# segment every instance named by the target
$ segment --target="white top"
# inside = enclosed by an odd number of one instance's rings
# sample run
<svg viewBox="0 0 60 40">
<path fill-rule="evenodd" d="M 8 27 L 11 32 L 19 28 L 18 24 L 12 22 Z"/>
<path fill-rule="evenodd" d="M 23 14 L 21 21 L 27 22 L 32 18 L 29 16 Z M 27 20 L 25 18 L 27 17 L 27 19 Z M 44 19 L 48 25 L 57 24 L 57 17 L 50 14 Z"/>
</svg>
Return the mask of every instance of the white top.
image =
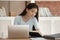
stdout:
<svg viewBox="0 0 60 40">
<path fill-rule="evenodd" d="M 36 18 L 34 17 L 33 17 L 26 22 L 22 19 L 22 16 L 16 16 L 14 23 L 16 25 L 29 25 L 29 30 L 31 31 L 33 27 L 34 24 L 35 29 L 37 29 L 38 23 Z"/>
</svg>

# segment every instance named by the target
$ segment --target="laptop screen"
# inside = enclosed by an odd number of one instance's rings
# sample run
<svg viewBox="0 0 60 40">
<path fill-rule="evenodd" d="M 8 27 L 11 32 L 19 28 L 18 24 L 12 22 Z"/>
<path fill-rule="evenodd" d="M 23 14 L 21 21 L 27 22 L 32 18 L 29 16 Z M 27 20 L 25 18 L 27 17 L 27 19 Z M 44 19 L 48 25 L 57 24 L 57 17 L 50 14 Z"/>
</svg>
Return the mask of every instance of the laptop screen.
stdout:
<svg viewBox="0 0 60 40">
<path fill-rule="evenodd" d="M 29 26 L 27 25 L 10 25 L 8 28 L 8 38 L 17 38 L 15 39 L 20 38 L 28 38 L 29 36 Z"/>
</svg>

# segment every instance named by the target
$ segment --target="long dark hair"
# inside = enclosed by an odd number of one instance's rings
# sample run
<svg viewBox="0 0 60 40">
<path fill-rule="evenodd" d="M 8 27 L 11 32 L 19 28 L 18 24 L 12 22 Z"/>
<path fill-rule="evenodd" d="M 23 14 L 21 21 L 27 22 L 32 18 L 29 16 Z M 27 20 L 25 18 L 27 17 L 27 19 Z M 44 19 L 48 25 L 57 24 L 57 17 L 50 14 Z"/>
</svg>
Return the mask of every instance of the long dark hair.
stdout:
<svg viewBox="0 0 60 40">
<path fill-rule="evenodd" d="M 37 19 L 38 21 L 38 5 L 37 7 L 36 3 L 30 3 L 30 5 L 29 3 L 21 14 L 18 15 L 21 16 L 19 15 L 24 16 L 25 16 L 27 12 L 26 11 L 27 7 L 28 9 L 37 8 L 37 12 L 35 16 Z"/>
</svg>

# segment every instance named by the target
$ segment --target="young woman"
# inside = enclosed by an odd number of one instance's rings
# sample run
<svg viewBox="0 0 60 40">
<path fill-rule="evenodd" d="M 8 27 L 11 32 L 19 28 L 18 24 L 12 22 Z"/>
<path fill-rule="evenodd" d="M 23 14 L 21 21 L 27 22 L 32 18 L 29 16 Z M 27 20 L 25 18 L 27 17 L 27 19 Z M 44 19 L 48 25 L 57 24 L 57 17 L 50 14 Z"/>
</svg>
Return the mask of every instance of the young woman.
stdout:
<svg viewBox="0 0 60 40">
<path fill-rule="evenodd" d="M 31 31 L 33 29 L 33 25 L 35 29 L 38 30 L 37 26 L 38 28 L 38 7 L 35 3 L 31 3 L 29 4 L 28 4 L 22 13 L 18 16 L 16 16 L 14 23 L 16 25 L 29 25 L 29 30 Z"/>
</svg>

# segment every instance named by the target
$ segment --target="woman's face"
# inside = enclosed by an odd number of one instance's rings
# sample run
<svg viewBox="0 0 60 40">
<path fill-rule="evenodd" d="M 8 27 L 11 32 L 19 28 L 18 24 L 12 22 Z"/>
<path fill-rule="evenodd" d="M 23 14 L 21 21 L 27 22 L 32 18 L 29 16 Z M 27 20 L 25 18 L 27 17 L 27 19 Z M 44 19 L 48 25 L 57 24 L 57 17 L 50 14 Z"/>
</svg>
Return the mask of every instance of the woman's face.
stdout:
<svg viewBox="0 0 60 40">
<path fill-rule="evenodd" d="M 31 17 L 35 16 L 37 12 L 37 8 L 34 8 L 30 9 L 26 9 L 27 13 L 28 16 Z"/>
</svg>

